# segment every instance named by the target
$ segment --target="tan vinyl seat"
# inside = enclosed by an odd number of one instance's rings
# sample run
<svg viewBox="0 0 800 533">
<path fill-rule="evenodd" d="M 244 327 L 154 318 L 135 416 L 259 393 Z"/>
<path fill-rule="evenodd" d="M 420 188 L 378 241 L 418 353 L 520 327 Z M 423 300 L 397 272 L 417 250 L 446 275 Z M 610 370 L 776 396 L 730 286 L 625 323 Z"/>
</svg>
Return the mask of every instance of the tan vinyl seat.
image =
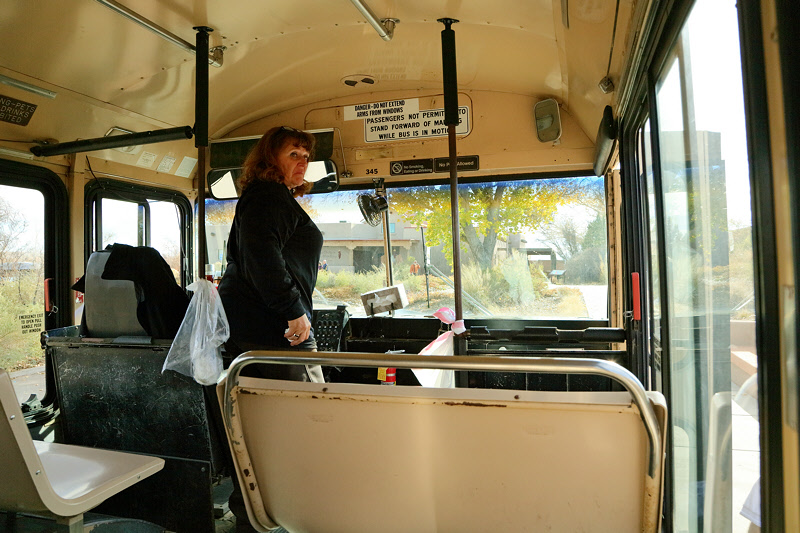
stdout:
<svg viewBox="0 0 800 533">
<path fill-rule="evenodd" d="M 217 388 L 229 431 L 229 439 L 251 523 L 261 532 L 280 525 L 293 533 L 368 532 L 571 531 L 633 533 L 658 531 L 660 521 L 666 406 L 662 394 L 641 392 L 640 399 L 656 424 L 658 462 L 651 462 L 650 438 L 643 415 L 629 392 L 553 392 L 469 389 L 439 389 L 348 384 L 318 384 L 237 377 L 229 385 L 224 379 Z M 391 364 L 402 368 L 401 359 L 419 356 L 395 356 Z"/>
<path fill-rule="evenodd" d="M 161 470 L 165 464 L 163 459 L 142 455 L 32 440 L 20 408 L 10 377 L 5 370 L 0 369 L 0 405 L 2 409 L 3 421 L 0 430 L 0 470 L 3 474 L 3 481 L 0 485 L 0 510 L 12 513 L 30 513 L 54 518 L 70 532 L 83 532 L 83 514 L 124 489 Z"/>
</svg>

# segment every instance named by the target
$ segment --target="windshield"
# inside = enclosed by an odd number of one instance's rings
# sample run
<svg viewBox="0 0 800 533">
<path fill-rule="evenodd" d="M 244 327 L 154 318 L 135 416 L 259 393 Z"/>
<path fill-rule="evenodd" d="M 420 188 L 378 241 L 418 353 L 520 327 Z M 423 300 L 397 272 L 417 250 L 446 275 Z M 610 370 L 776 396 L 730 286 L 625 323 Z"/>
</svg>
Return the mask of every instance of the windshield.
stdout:
<svg viewBox="0 0 800 533">
<path fill-rule="evenodd" d="M 475 183 L 459 185 L 463 309 L 465 318 L 489 317 L 529 319 L 544 318 L 607 318 L 607 258 L 604 180 L 596 177 L 579 177 Z M 388 189 L 388 233 L 391 250 L 392 284 L 402 286 L 408 302 L 395 316 L 429 316 L 442 306 L 455 307 L 449 185 L 434 185 Z M 345 305 L 352 316 L 368 316 L 362 295 L 387 286 L 383 223 L 372 226 L 364 220 L 358 205 L 359 196 L 376 194 L 373 188 L 307 196 L 297 199 L 321 230 L 324 239 L 314 297 L 315 310 Z M 223 268 L 224 248 L 232 219 L 234 201 L 219 202 L 208 199 L 207 224 L 210 257 L 219 257 L 218 270 Z"/>
</svg>

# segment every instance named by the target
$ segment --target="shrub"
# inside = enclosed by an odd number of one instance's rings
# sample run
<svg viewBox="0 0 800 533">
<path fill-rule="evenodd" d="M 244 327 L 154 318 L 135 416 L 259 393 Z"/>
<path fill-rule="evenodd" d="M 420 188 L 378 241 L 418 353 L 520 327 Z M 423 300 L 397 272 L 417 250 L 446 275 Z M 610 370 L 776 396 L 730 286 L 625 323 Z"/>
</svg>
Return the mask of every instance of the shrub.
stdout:
<svg viewBox="0 0 800 533">
<path fill-rule="evenodd" d="M 504 305 L 510 303 L 508 296 L 509 291 L 507 282 L 500 271 L 495 268 L 484 270 L 478 265 L 474 263 L 463 265 L 462 272 L 462 290 L 475 298 L 485 306 L 488 307 L 499 304 Z"/>
<path fill-rule="evenodd" d="M 329 288 L 334 286 L 336 278 L 335 274 L 328 270 L 319 270 L 318 272 L 316 286 L 317 289 Z"/>
<path fill-rule="evenodd" d="M 499 267 L 508 285 L 508 294 L 513 303 L 524 306 L 537 298 L 534 290 L 530 265 L 527 259 L 527 255 L 524 256 L 516 252 L 512 252 L 512 254 L 501 263 Z"/>
</svg>

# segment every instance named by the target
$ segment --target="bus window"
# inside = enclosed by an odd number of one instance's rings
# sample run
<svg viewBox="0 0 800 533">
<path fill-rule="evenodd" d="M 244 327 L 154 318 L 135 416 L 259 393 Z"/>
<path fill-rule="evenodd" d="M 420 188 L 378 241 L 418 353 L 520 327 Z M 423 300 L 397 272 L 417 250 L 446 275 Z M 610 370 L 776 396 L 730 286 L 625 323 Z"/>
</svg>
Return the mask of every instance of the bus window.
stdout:
<svg viewBox="0 0 800 533">
<path fill-rule="evenodd" d="M 108 180 L 98 180 L 104 182 L 99 185 L 91 184 L 87 195 L 91 197 L 90 203 L 93 207 L 93 229 L 95 249 L 102 249 L 114 243 L 127 244 L 133 246 L 149 246 L 158 250 L 172 270 L 177 282 L 185 284 L 186 269 L 182 267 L 183 261 L 188 255 L 186 248 L 187 239 L 190 229 L 188 215 L 191 211 L 188 200 L 178 193 L 150 188 L 116 184 Z"/>
<path fill-rule="evenodd" d="M 151 221 L 151 246 L 159 251 L 172 270 L 177 282 L 181 284 L 181 257 L 186 254 L 182 251 L 181 240 L 181 213 L 177 204 L 169 201 L 158 201 L 148 200 L 149 210 Z"/>
<path fill-rule="evenodd" d="M 133 246 L 141 246 L 145 244 L 145 228 L 141 221 L 144 220 L 145 209 L 144 205 L 138 203 L 107 198 L 102 198 L 101 203 L 102 215 L 102 240 L 101 249 L 115 243 L 127 244 Z"/>
<path fill-rule="evenodd" d="M 18 187 L 0 185 L 0 337 L 3 347 L 0 357 L 0 367 L 12 372 L 35 368 L 44 364 L 44 354 L 39 343 L 39 334 L 44 328 L 44 197 L 40 191 Z M 17 387 L 17 395 L 21 402 L 28 398 L 29 393 L 36 393 L 41 400 L 44 391 L 34 391 Z"/>
<path fill-rule="evenodd" d="M 736 8 L 732 0 L 723 8 L 711 0 L 697 1 L 656 85 L 657 130 L 653 132 L 660 148 L 661 195 L 664 219 L 662 251 L 666 257 L 667 286 L 665 316 L 669 326 L 668 354 L 671 389 L 669 395 L 672 441 L 673 509 L 674 530 L 694 532 L 713 530 L 746 532 L 754 512 L 740 514 L 753 487 L 757 489 L 759 467 L 758 411 L 756 386 L 755 312 L 753 302 L 752 224 Z"/>
</svg>

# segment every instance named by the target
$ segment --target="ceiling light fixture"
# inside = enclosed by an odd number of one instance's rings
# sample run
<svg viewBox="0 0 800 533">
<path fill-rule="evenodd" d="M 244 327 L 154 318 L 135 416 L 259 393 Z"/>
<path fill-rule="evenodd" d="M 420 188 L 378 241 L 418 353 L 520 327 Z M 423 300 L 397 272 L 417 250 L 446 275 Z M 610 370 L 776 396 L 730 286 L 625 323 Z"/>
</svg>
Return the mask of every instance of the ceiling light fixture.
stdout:
<svg viewBox="0 0 800 533">
<path fill-rule="evenodd" d="M 53 91 L 39 87 L 30 83 L 14 79 L 0 74 L 0 83 L 33 93 L 44 97 L 52 99 L 56 97 L 57 93 Z"/>
<path fill-rule="evenodd" d="M 22 159 L 31 160 L 34 158 L 34 154 L 31 153 L 10 148 L 0 147 L 0 156 L 5 156 L 18 158 Z"/>
</svg>

